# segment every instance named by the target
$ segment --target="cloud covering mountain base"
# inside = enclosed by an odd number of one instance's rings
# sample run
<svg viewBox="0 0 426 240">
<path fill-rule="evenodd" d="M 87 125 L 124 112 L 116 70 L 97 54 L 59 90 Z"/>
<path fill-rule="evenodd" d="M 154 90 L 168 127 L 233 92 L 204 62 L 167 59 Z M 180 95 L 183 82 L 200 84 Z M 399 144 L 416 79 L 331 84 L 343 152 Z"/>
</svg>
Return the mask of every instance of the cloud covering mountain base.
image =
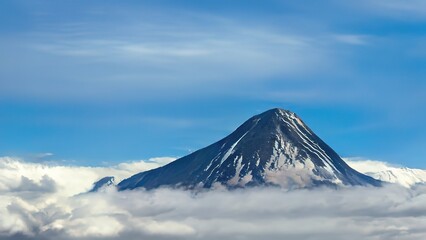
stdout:
<svg viewBox="0 0 426 240">
<path fill-rule="evenodd" d="M 35 166 L 31 163 L 26 163 L 11 159 L 2 158 L 0 170 L 3 174 L 0 183 L 1 188 L 0 209 L 0 239 L 219 239 L 380 239 L 420 239 L 426 235 L 426 186 L 420 185 L 410 188 L 404 188 L 397 185 L 390 185 L 380 188 L 359 187 L 336 190 L 325 188 L 309 190 L 286 191 L 278 188 L 257 188 L 233 191 L 221 190 L 195 193 L 181 190 L 161 189 L 150 191 L 139 190 L 118 192 L 112 188 L 102 192 L 69 196 L 69 192 L 63 192 L 61 174 L 55 176 L 50 173 L 55 167 L 44 166 L 46 174 L 38 178 L 23 175 L 23 168 L 14 173 L 16 178 L 13 182 L 12 174 L 4 175 L 7 171 L 11 172 L 17 164 L 28 167 Z M 77 178 L 81 169 L 74 167 L 60 167 L 75 173 Z M 70 180 L 68 184 L 80 184 Z"/>
</svg>

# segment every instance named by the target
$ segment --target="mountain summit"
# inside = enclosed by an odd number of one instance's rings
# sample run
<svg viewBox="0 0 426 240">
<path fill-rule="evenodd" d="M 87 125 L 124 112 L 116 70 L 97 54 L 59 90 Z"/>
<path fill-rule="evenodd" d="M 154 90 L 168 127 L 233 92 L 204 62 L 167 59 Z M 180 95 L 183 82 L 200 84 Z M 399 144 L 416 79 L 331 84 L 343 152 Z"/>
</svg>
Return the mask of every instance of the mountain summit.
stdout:
<svg viewBox="0 0 426 240">
<path fill-rule="evenodd" d="M 303 188 L 324 185 L 338 186 L 365 185 L 379 186 L 381 182 L 356 171 L 350 167 L 340 158 L 338 154 L 325 143 L 294 113 L 287 110 L 275 108 L 255 116 L 249 119 L 228 136 L 213 144 L 159 168 L 139 173 L 118 183 L 118 190 L 132 189 L 140 187 L 151 189 L 162 186 L 192 188 L 209 188 L 219 186 L 234 188 L 249 186 L 268 185 L 274 185 L 286 188 Z"/>
</svg>

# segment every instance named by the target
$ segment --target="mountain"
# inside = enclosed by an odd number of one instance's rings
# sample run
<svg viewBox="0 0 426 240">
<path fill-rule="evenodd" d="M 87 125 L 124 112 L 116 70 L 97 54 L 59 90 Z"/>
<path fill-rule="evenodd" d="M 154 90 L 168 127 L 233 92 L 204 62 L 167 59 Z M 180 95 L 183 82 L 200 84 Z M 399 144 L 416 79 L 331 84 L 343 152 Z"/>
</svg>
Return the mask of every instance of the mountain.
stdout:
<svg viewBox="0 0 426 240">
<path fill-rule="evenodd" d="M 395 183 L 408 188 L 413 186 L 417 184 L 426 184 L 426 170 L 403 167 L 394 166 L 390 164 L 384 162 L 367 160 L 361 161 L 363 160 L 346 160 L 350 166 L 358 171 L 370 176 L 381 181 L 386 182 Z"/>
<path fill-rule="evenodd" d="M 289 111 L 281 109 L 271 109 L 249 119 L 228 136 L 219 141 L 159 168 L 139 173 L 118 183 L 118 190 L 132 189 L 142 187 L 146 189 L 151 189 L 163 186 L 189 188 L 209 188 L 223 186 L 230 188 L 235 188 L 248 186 L 269 185 L 280 186 L 286 188 L 301 188 L 325 185 L 332 186 L 369 185 L 379 186 L 381 182 L 358 172 L 350 167 L 325 143 L 295 114 Z"/>
<path fill-rule="evenodd" d="M 88 192 L 97 192 L 103 190 L 104 190 L 110 187 L 114 187 L 115 185 L 115 178 L 111 176 L 106 176 L 108 177 L 104 177 L 93 184 L 93 188 Z"/>
</svg>

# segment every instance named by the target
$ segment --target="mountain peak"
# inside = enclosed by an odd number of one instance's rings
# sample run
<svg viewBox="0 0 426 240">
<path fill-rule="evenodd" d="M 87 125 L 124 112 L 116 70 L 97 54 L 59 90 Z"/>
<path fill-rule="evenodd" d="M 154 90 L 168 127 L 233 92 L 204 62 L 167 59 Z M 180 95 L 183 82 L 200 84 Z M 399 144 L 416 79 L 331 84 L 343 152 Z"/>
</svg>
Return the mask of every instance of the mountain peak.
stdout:
<svg viewBox="0 0 426 240">
<path fill-rule="evenodd" d="M 265 121 L 272 120 L 273 122 L 274 120 L 273 125 L 282 124 L 284 120 L 285 121 L 292 120 L 296 120 L 298 124 L 305 125 L 301 119 L 300 117 L 299 117 L 293 112 L 292 111 L 279 108 L 274 108 L 254 116 L 247 121 L 247 122 L 251 120 L 257 119 L 256 121 L 262 120 Z"/>
<path fill-rule="evenodd" d="M 287 110 L 279 108 L 273 108 L 266 111 L 254 116 L 254 117 L 267 118 L 275 118 L 279 116 L 291 116 L 295 117 L 297 115 L 289 110 Z"/>
<path fill-rule="evenodd" d="M 379 185 L 379 182 L 350 168 L 339 156 L 339 155 L 326 144 L 293 112 L 286 110 L 274 108 L 252 117 L 245 122 L 228 136 L 217 142 L 160 168 L 140 173 L 119 183 L 119 189 L 132 189 L 137 187 L 154 188 L 161 186 L 180 186 L 189 188 L 202 187 L 209 188 L 218 184 L 228 187 L 238 187 L 262 185 L 276 185 L 288 188 L 310 187 L 320 185 Z"/>
</svg>

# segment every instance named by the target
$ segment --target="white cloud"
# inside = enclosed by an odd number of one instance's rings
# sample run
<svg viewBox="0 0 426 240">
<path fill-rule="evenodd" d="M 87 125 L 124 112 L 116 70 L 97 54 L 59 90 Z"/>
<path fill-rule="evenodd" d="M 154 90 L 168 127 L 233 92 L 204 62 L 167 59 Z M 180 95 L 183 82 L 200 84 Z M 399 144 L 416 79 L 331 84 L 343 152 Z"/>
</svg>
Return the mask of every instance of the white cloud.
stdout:
<svg viewBox="0 0 426 240">
<path fill-rule="evenodd" d="M 284 238 L 299 239 L 313 238 L 318 239 L 340 239 L 344 236 L 350 236 L 344 239 L 380 239 L 389 235 L 390 239 L 413 239 L 417 236 L 426 233 L 423 229 L 426 225 L 424 202 L 425 188 L 411 190 L 393 186 L 380 189 L 358 188 L 339 190 L 323 189 L 286 192 L 278 189 L 254 189 L 243 191 L 221 191 L 200 193 L 196 195 L 184 191 L 164 189 L 149 192 L 139 191 L 98 193 L 78 196 L 45 208 L 33 208 L 29 202 L 12 203 L 3 218 L 18 216 L 19 229 L 15 230 L 30 236 L 37 236 L 49 239 L 53 236 L 57 239 L 88 239 L 109 237 L 113 239 L 135 239 L 139 238 L 150 239 L 215 239 L 219 238 L 230 239 L 236 236 L 246 239 L 256 239 L 263 237 L 270 239 L 280 239 Z M 59 213 L 48 216 L 48 211 L 56 211 Z M 417 221 L 412 221 L 415 215 Z"/>
<path fill-rule="evenodd" d="M 55 195 L 67 197 L 90 190 L 94 182 L 106 176 L 113 176 L 119 181 L 136 173 L 159 167 L 176 159 L 168 157 L 158 158 L 153 158 L 146 161 L 137 161 L 122 163 L 115 166 L 107 167 L 92 167 L 70 166 L 52 165 L 37 163 L 26 162 L 16 158 L 6 157 L 0 157 L 0 176 L 2 176 L 0 183 L 0 193 L 14 192 L 18 193 L 39 192 L 54 192 Z"/>
<path fill-rule="evenodd" d="M 113 167 L 99 168 L 42 165 L 4 157 L 0 159 L 0 182 L 2 186 L 0 202 L 0 239 L 135 239 L 258 239 L 359 239 L 421 239 L 426 233 L 426 187 L 421 185 L 410 189 L 392 185 L 381 188 L 365 188 L 359 187 L 336 190 L 324 188 L 309 190 L 286 191 L 276 188 L 260 188 L 232 191 L 220 190 L 194 193 L 180 190 L 160 189 L 152 191 L 139 190 L 118 192 L 112 189 L 102 192 L 71 196 L 75 191 L 87 189 L 93 180 L 102 175 L 123 175 L 168 163 L 174 159 L 166 158 L 153 159 L 149 162 L 124 163 Z M 69 185 L 67 190 L 45 186 L 61 186 L 65 183 Z M 37 196 L 23 195 L 22 192 L 38 192 Z M 23 175 L 25 180 L 21 181 Z"/>
</svg>

